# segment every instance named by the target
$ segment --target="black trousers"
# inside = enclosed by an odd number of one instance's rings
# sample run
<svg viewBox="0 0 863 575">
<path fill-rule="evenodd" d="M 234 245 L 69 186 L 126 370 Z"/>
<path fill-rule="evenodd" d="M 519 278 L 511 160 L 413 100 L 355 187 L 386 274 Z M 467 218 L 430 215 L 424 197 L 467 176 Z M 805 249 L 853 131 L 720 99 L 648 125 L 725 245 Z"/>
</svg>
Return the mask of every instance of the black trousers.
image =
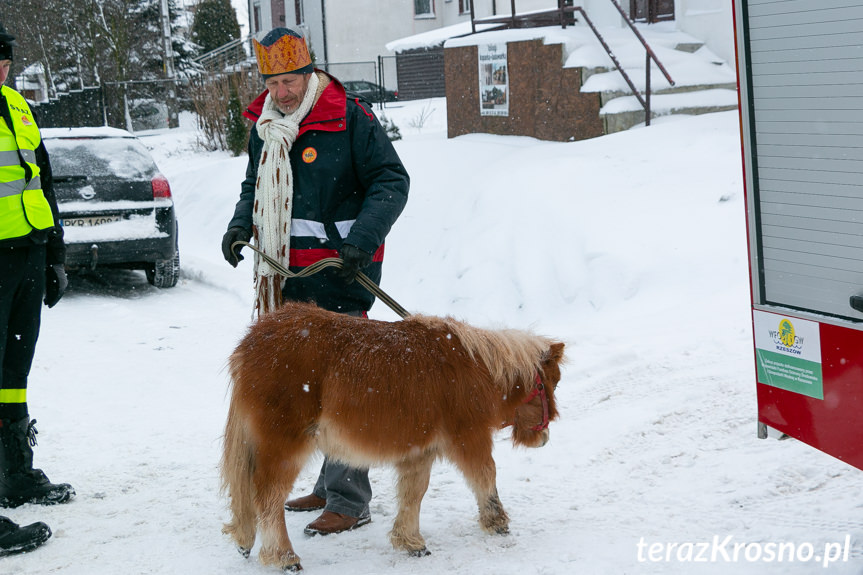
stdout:
<svg viewBox="0 0 863 575">
<path fill-rule="evenodd" d="M 0 418 L 16 420 L 29 415 L 26 400 L 27 381 L 34 355 L 40 327 L 41 311 L 45 288 L 46 249 L 44 244 L 11 248 L 0 248 L 0 366 Z"/>
</svg>

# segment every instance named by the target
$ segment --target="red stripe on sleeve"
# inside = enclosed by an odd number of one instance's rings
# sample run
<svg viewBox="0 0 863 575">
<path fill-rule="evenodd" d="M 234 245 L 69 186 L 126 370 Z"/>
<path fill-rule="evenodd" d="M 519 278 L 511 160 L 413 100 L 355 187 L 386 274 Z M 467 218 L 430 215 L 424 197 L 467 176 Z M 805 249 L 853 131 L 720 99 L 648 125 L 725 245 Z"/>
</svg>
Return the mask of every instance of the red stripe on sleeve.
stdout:
<svg viewBox="0 0 863 575">
<path fill-rule="evenodd" d="M 333 249 L 290 249 L 289 265 L 292 267 L 307 267 L 323 259 L 340 257 L 338 251 Z M 383 243 L 373 255 L 372 262 L 382 262 L 384 255 L 384 246 Z"/>
</svg>

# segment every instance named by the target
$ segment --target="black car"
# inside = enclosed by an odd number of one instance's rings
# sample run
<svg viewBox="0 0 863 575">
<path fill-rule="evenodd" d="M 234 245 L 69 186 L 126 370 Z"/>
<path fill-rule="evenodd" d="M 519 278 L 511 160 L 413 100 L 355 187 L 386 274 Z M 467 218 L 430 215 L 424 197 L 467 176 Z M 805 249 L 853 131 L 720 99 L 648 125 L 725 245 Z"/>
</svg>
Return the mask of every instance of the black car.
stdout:
<svg viewBox="0 0 863 575">
<path fill-rule="evenodd" d="M 107 127 L 96 128 L 55 128 L 42 130 L 42 137 L 49 154 L 53 174 L 54 188 L 67 247 L 66 266 L 72 268 L 105 266 L 144 270 L 148 281 L 156 287 L 174 287 L 179 276 L 178 226 L 170 186 L 167 180 L 159 171 L 150 153 L 137 137 L 126 131 Z"/>
<path fill-rule="evenodd" d="M 348 93 L 358 96 L 371 103 L 392 102 L 398 100 L 398 93 L 394 91 L 388 90 L 377 84 L 366 81 L 344 81 L 343 85 Z"/>
</svg>

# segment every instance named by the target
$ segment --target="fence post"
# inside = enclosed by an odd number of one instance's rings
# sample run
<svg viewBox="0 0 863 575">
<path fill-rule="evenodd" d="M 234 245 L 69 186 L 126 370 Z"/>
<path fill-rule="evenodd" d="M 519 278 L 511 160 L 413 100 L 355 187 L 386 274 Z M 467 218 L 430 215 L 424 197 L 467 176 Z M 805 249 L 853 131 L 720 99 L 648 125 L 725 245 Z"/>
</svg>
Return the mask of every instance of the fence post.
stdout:
<svg viewBox="0 0 863 575">
<path fill-rule="evenodd" d="M 649 52 L 646 52 L 646 95 L 645 102 L 646 118 L 645 125 L 649 127 L 651 118 L 651 104 L 650 106 L 651 98 L 651 58 Z"/>
</svg>

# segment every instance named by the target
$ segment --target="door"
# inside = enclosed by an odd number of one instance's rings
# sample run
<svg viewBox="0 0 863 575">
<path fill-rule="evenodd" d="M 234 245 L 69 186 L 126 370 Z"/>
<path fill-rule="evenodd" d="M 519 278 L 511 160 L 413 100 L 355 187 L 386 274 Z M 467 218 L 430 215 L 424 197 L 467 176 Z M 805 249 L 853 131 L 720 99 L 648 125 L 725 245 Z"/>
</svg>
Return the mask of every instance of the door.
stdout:
<svg viewBox="0 0 863 575">
<path fill-rule="evenodd" d="M 630 0 L 630 17 L 633 21 L 640 22 L 654 23 L 656 22 L 674 20 L 674 0 Z"/>
<path fill-rule="evenodd" d="M 754 221 L 758 226 L 752 237 L 757 241 L 758 263 L 753 266 L 753 282 L 757 277 L 758 303 L 792 308 L 859 321 L 863 320 L 863 310 L 856 298 L 863 295 L 863 150 L 863 125 L 857 112 L 863 108 L 863 54 L 860 50 L 863 37 L 859 24 L 863 19 L 863 4 L 841 0 L 797 0 L 793 2 L 749 1 L 746 5 L 745 33 L 748 80 L 749 135 L 753 165 L 751 171 Z"/>
</svg>

